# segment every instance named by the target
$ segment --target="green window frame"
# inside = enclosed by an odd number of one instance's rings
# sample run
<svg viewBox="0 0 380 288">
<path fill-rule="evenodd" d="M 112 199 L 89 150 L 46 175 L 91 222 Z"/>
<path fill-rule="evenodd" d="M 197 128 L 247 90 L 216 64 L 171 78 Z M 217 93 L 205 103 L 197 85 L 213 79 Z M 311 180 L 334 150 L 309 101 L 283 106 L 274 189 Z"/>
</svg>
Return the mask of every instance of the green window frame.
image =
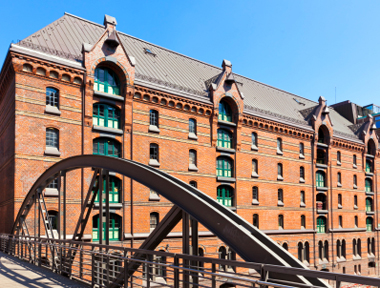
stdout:
<svg viewBox="0 0 380 288">
<path fill-rule="evenodd" d="M 105 104 L 97 103 L 93 105 L 93 125 L 118 129 L 120 128 L 120 111 L 118 108 Z"/>
<path fill-rule="evenodd" d="M 119 203 L 120 201 L 121 184 L 121 180 L 118 178 L 114 176 L 110 176 L 109 179 L 109 203 Z M 103 179 L 103 192 L 102 190 L 103 196 L 102 196 L 104 204 L 106 201 L 105 191 L 106 181 L 107 180 Z M 95 203 L 99 203 L 99 194 L 98 192 L 95 199 Z M 99 179 L 96 180 L 99 181 Z"/>
<path fill-rule="evenodd" d="M 372 232 L 373 230 L 373 219 L 371 217 L 367 217 L 366 220 L 366 231 L 368 232 Z"/>
<path fill-rule="evenodd" d="M 218 147 L 229 148 L 231 149 L 232 147 L 232 134 L 228 131 L 224 129 L 218 129 L 217 132 L 217 145 Z"/>
<path fill-rule="evenodd" d="M 93 154 L 96 155 L 101 155 L 115 157 L 121 157 L 121 152 L 120 148 L 121 146 L 119 142 L 115 140 L 106 138 L 98 138 L 93 140 Z"/>
<path fill-rule="evenodd" d="M 233 188 L 229 186 L 219 186 L 217 189 L 217 202 L 227 207 L 231 207 L 233 204 Z"/>
<path fill-rule="evenodd" d="M 365 191 L 368 192 L 373 192 L 372 189 L 372 180 L 367 178 L 365 180 Z"/>
<path fill-rule="evenodd" d="M 370 198 L 366 198 L 366 210 L 367 212 L 371 212 L 372 210 L 372 199 Z"/>
<path fill-rule="evenodd" d="M 96 68 L 95 73 L 94 90 L 101 92 L 102 92 L 115 95 L 120 95 L 120 82 L 118 78 L 114 72 L 110 69 L 103 67 L 101 68 Z"/>
<path fill-rule="evenodd" d="M 318 217 L 317 220 L 317 233 L 326 233 L 326 218 L 324 217 Z"/>
<path fill-rule="evenodd" d="M 110 213 L 109 232 L 109 240 L 112 241 L 119 241 L 120 239 L 120 234 L 121 228 L 120 230 L 121 224 L 121 218 L 118 214 Z M 92 241 L 99 241 L 99 235 L 100 231 L 99 226 L 100 226 L 99 215 L 95 215 L 93 218 Z M 107 239 L 106 238 L 106 224 L 107 223 L 103 222 L 103 240 Z"/>
<path fill-rule="evenodd" d="M 224 121 L 232 122 L 232 112 L 231 108 L 228 104 L 227 102 L 222 100 L 219 104 L 219 112 L 218 119 Z"/>
<path fill-rule="evenodd" d="M 365 171 L 366 173 L 370 173 L 374 172 L 372 170 L 372 161 L 368 160 L 366 160 L 366 164 Z"/>
<path fill-rule="evenodd" d="M 320 171 L 317 171 L 316 174 L 316 186 L 319 187 L 325 187 L 325 176 L 324 172 Z"/>
<path fill-rule="evenodd" d="M 232 171 L 232 159 L 231 159 L 227 157 L 218 157 L 217 160 L 217 176 L 224 177 L 231 177 L 233 176 Z"/>
</svg>

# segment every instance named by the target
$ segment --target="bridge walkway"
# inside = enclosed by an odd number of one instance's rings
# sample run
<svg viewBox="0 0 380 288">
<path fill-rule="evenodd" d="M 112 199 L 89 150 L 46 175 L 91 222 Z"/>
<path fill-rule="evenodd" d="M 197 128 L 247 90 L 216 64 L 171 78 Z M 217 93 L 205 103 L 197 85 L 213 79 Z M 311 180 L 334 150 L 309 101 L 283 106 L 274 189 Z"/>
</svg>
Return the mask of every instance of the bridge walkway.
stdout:
<svg viewBox="0 0 380 288">
<path fill-rule="evenodd" d="M 57 274 L 44 268 L 37 266 L 0 252 L 0 288 L 22 288 L 26 287 L 31 288 L 56 288 L 60 287 L 69 288 L 80 288 L 84 287 L 88 288 L 88 286 Z"/>
</svg>

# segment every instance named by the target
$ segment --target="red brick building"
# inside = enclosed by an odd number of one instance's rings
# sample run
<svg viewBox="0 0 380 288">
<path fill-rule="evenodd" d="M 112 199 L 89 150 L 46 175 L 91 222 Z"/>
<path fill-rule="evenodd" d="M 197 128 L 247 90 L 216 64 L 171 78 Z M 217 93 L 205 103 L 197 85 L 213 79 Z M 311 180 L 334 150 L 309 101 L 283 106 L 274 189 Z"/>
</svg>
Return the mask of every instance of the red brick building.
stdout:
<svg viewBox="0 0 380 288">
<path fill-rule="evenodd" d="M 117 31 L 115 18 L 106 15 L 103 26 L 69 14 L 63 17 L 16 44 L 11 45 L 0 74 L 0 232 L 10 232 L 21 203 L 36 179 L 50 166 L 66 157 L 91 153 L 130 159 L 153 166 L 195 186 L 259 228 L 312 269 L 368 275 L 378 275 L 377 265 L 379 256 L 378 203 L 377 192 L 379 156 L 378 143 L 373 118 L 369 116 L 355 124 L 343 117 L 321 97 L 315 102 L 233 73 L 231 62 L 223 60 L 221 69 Z M 138 247 L 173 204 L 144 186 L 113 173 L 111 184 L 111 230 L 115 243 Z M 73 172 L 75 181 L 68 182 L 68 234 L 72 233 L 80 211 L 80 206 L 91 179 L 91 170 Z M 201 253 L 207 256 L 235 258 L 233 251 L 200 226 L 199 240 Z M 181 246 L 181 229 L 179 225 L 158 249 L 177 251 Z M 57 209 L 57 184 L 54 180 L 44 191 L 51 216 Z M 91 224 L 86 229 L 87 240 L 98 241 L 98 212 L 95 208 Z"/>
</svg>

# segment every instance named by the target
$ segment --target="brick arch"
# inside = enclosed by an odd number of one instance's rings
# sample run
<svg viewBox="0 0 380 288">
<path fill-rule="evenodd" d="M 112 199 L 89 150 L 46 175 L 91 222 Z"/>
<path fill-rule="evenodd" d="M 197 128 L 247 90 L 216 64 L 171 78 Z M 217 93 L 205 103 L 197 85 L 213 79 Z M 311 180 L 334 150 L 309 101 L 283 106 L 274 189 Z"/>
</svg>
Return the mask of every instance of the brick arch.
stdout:
<svg viewBox="0 0 380 288">
<path fill-rule="evenodd" d="M 127 85 L 131 84 L 130 83 L 130 78 L 128 73 L 126 69 L 119 61 L 113 62 L 106 59 L 106 57 L 101 57 L 96 60 L 95 60 L 91 66 L 91 69 L 90 74 L 93 78 L 95 71 L 95 69 L 100 65 L 98 64 L 104 63 L 111 64 L 111 66 L 117 66 L 121 71 L 124 75 L 124 78 Z"/>
<path fill-rule="evenodd" d="M 226 94 L 222 94 L 218 100 L 216 104 L 217 104 L 217 109 L 219 104 L 222 100 L 226 100 L 229 104 L 232 103 L 236 106 L 234 107 L 230 107 L 233 109 L 237 109 L 238 114 L 241 115 L 243 114 L 243 112 L 239 104 L 239 100 L 233 95 L 229 94 L 228 97 Z M 232 99 L 230 100 L 229 100 L 226 99 Z M 235 112 L 237 111 L 232 111 Z"/>
</svg>

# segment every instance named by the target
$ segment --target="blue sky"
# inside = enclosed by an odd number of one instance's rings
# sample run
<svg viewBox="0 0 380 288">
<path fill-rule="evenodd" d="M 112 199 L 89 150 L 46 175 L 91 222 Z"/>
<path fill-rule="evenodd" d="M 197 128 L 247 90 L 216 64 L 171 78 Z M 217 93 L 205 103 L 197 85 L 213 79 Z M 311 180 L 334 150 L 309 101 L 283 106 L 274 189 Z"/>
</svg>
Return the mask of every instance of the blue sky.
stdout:
<svg viewBox="0 0 380 288">
<path fill-rule="evenodd" d="M 63 1 L 37 1 L 24 0 L 2 2 L 0 14 L 2 21 L 0 44 L 0 62 L 4 60 L 10 43 L 24 38 L 57 19 L 67 12 L 98 23 L 103 23 L 104 13 L 116 17 L 118 22 L 117 29 L 131 35 L 200 60 L 220 67 L 223 59 L 232 61 L 234 72 L 267 84 L 316 101 L 320 95 L 324 96 L 330 105 L 335 104 L 335 86 L 337 102 L 350 100 L 360 105 L 375 103 L 380 104 L 380 31 L 380 1 L 323 0 L 313 1 L 296 0 L 198 1 L 102 1 L 67 0 Z"/>
</svg>

